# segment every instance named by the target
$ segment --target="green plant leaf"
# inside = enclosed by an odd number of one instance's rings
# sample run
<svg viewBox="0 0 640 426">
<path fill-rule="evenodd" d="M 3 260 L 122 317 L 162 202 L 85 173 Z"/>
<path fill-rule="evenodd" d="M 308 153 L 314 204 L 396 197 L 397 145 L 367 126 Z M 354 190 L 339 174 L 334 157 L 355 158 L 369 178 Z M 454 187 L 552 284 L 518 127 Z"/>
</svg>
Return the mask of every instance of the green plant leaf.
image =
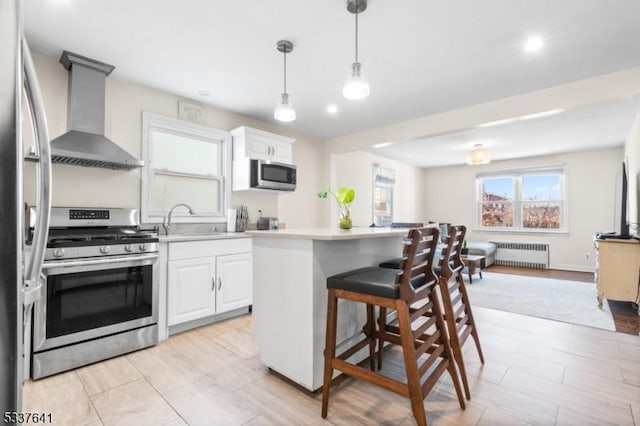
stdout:
<svg viewBox="0 0 640 426">
<path fill-rule="evenodd" d="M 322 190 L 317 193 L 318 198 L 325 199 L 323 198 L 327 198 L 328 194 L 328 191 L 326 190 Z"/>
<path fill-rule="evenodd" d="M 353 188 L 347 187 L 339 187 L 337 190 L 336 195 L 337 199 L 340 204 L 348 204 L 352 202 L 354 200 L 355 196 L 355 191 Z"/>
</svg>

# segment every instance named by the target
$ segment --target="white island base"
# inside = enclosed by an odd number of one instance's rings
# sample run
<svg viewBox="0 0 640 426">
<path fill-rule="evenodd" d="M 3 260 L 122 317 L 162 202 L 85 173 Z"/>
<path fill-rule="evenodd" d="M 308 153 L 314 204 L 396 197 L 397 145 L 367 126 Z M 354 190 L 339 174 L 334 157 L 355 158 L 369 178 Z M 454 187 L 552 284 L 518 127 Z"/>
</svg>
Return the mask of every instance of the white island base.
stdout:
<svg viewBox="0 0 640 426">
<path fill-rule="evenodd" d="M 349 231 L 323 229 L 313 229 L 246 232 L 253 237 L 254 275 L 253 302 L 253 317 L 254 337 L 259 349 L 260 360 L 268 367 L 313 392 L 321 387 L 323 377 L 327 295 L 326 278 L 332 275 L 361 267 L 376 266 L 383 261 L 401 255 L 402 237 L 406 235 L 407 230 L 375 228 L 355 228 Z M 338 344 L 358 337 L 366 320 L 366 311 L 363 304 L 340 300 L 338 307 Z M 368 355 L 366 349 L 359 355 L 361 360 Z"/>
</svg>

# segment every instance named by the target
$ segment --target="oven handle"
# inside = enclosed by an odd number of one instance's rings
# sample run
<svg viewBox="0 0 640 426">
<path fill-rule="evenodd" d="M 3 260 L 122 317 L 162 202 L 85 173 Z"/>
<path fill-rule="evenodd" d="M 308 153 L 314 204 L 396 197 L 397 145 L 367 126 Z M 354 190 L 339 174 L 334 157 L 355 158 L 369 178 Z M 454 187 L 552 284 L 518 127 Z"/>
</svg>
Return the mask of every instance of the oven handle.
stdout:
<svg viewBox="0 0 640 426">
<path fill-rule="evenodd" d="M 117 256 L 78 261 L 74 260 L 69 261 L 45 262 L 43 266 L 46 275 L 55 275 L 61 273 L 70 273 L 106 269 L 115 269 L 119 267 L 130 267 L 150 265 L 156 262 L 158 258 L 158 253 L 153 253 L 144 255 L 128 256 Z"/>
<path fill-rule="evenodd" d="M 23 38 L 22 50 L 24 65 L 24 86 L 31 113 L 32 123 L 39 160 L 36 164 L 37 188 L 36 204 L 37 208 L 31 254 L 25 269 L 24 285 L 22 289 L 23 293 L 23 303 L 29 309 L 30 305 L 40 297 L 40 288 L 42 284 L 40 277 L 47 243 L 50 218 L 51 202 L 51 170 L 52 166 L 50 142 L 44 104 L 35 68 L 27 41 Z"/>
</svg>

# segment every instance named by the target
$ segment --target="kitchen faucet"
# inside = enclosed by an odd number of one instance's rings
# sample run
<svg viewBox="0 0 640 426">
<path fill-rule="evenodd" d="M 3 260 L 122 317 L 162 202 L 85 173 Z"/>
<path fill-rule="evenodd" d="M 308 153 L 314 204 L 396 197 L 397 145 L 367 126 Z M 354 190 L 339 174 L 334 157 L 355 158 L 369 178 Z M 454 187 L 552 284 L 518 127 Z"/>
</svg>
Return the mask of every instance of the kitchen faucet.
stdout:
<svg viewBox="0 0 640 426">
<path fill-rule="evenodd" d="M 190 215 L 194 215 L 195 214 L 192 208 L 188 205 L 184 203 L 178 203 L 173 206 L 169 211 L 166 217 L 164 218 L 163 223 L 163 227 L 165 230 L 165 234 L 167 234 L 168 235 L 171 228 L 171 220 L 173 212 L 177 207 L 185 207 L 187 208 Z"/>
</svg>

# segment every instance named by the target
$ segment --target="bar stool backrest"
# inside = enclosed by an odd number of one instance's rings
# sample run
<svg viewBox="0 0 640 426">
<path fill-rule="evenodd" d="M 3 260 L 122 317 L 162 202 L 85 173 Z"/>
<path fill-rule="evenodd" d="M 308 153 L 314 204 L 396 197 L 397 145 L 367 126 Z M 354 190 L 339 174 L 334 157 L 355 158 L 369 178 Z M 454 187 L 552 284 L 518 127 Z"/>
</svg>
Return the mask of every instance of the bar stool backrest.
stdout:
<svg viewBox="0 0 640 426">
<path fill-rule="evenodd" d="M 466 226 L 462 225 L 454 225 L 449 228 L 449 234 L 446 241 L 446 245 L 443 250 L 439 265 L 441 269 L 441 275 L 447 279 L 457 273 L 461 273 L 464 268 L 464 265 L 461 258 L 461 252 L 466 233 Z"/>
<path fill-rule="evenodd" d="M 436 250 L 439 237 L 439 230 L 434 227 L 424 227 L 410 230 L 408 236 L 404 241 L 403 254 L 400 266 L 401 270 L 396 278 L 396 282 L 400 287 L 400 298 L 410 303 L 413 301 L 427 297 L 432 286 L 438 281 L 433 269 L 433 261 Z"/>
</svg>

